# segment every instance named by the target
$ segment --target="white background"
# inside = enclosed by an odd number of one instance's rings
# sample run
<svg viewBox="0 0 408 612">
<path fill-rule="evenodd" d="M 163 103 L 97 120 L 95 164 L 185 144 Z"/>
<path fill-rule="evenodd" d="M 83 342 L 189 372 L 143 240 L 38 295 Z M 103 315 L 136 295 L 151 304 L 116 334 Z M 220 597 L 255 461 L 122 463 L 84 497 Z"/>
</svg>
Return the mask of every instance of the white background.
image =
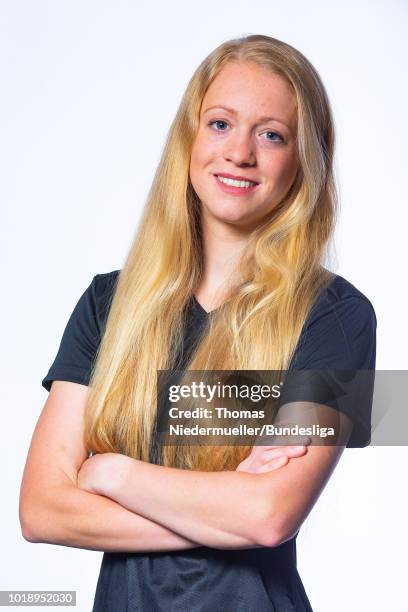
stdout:
<svg viewBox="0 0 408 612">
<path fill-rule="evenodd" d="M 335 244 L 337 256 L 332 268 L 358 287 L 373 303 L 377 317 L 377 369 L 407 369 L 406 292 L 407 217 L 406 212 L 407 133 L 406 110 L 407 4 L 401 0 L 318 2 L 252 0 L 191 2 L 42 0 L 1 2 L 0 60 L 1 64 L 1 135 L 0 148 L 2 227 L 2 388 L 1 482 L 2 500 L 0 589 L 56 589 L 77 591 L 78 611 L 91 610 L 102 553 L 59 546 L 27 543 L 22 537 L 18 520 L 18 497 L 22 473 L 33 429 L 48 394 L 40 384 L 55 356 L 63 330 L 74 305 L 95 274 L 120 268 L 128 249 L 171 122 L 191 74 L 206 55 L 224 40 L 243 34 L 264 33 L 292 44 L 307 56 L 321 74 L 333 106 L 337 132 L 336 172 L 342 202 Z M 298 536 L 298 569 L 315 612 L 408 611 L 406 588 L 406 474 L 407 448 L 348 449 Z"/>
</svg>

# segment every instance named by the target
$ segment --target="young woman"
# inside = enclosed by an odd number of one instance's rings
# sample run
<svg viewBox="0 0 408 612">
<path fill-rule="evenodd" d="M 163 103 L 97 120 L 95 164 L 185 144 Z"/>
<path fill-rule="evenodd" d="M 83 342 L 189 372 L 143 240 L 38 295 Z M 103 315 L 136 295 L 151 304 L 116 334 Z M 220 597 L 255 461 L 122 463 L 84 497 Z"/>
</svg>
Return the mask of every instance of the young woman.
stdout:
<svg viewBox="0 0 408 612">
<path fill-rule="evenodd" d="M 369 416 L 354 418 L 337 411 L 337 419 L 347 435 L 343 445 L 290 447 L 181 445 L 159 445 L 157 440 L 156 377 L 158 370 L 372 370 L 375 366 L 376 317 L 370 301 L 352 284 L 322 265 L 334 226 L 336 193 L 333 177 L 334 132 L 330 107 L 322 81 L 310 62 L 295 48 L 268 36 L 254 35 L 224 42 L 204 60 L 191 78 L 170 131 L 137 234 L 122 269 L 96 275 L 77 303 L 64 332 L 57 356 L 42 384 L 50 392 L 32 439 L 21 489 L 20 518 L 25 539 L 104 551 L 93 612 L 112 611 L 299 611 L 312 610 L 296 568 L 296 536 L 345 448 L 369 439 Z"/>
</svg>

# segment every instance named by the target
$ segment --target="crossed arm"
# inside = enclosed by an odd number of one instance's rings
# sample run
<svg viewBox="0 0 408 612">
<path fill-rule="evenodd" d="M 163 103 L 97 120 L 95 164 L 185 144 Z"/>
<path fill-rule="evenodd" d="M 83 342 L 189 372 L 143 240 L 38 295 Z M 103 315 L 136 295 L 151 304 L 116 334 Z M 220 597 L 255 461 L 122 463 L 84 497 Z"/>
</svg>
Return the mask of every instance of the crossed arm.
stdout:
<svg viewBox="0 0 408 612">
<path fill-rule="evenodd" d="M 256 474 L 237 471 L 211 472 L 190 471 L 155 465 L 114 453 L 109 453 L 93 456 L 84 462 L 78 474 L 78 486 L 87 491 L 110 498 L 125 508 L 202 545 L 218 548 L 240 548 L 262 546 L 277 546 L 295 535 L 316 501 L 337 464 L 345 445 L 345 440 L 340 446 L 311 446 L 307 453 L 277 470 Z M 347 434 L 346 441 L 351 430 L 351 422 L 347 417 L 332 409 L 327 409 L 330 423 Z"/>
<path fill-rule="evenodd" d="M 267 447 L 254 445 L 250 454 L 233 472 L 194 472 L 156 466 L 132 460 L 118 454 L 97 455 L 88 459 L 83 442 L 83 415 L 89 390 L 85 385 L 56 380 L 53 384 L 33 434 L 21 484 L 19 507 L 19 516 L 23 537 L 30 542 L 40 542 L 101 551 L 161 551 L 190 549 L 202 545 L 230 548 L 252 548 L 265 545 L 276 545 L 296 532 L 312 506 L 341 453 L 341 448 L 312 447 L 299 453 L 291 446 Z"/>
</svg>

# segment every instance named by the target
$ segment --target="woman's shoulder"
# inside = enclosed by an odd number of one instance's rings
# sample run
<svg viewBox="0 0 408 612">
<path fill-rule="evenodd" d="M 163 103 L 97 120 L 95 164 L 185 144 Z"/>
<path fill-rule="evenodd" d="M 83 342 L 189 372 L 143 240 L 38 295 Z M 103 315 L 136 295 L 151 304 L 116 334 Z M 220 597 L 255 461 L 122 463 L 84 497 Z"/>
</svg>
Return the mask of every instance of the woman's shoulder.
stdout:
<svg viewBox="0 0 408 612">
<path fill-rule="evenodd" d="M 319 295 L 312 308 L 310 313 L 308 323 L 311 323 L 324 314 L 333 316 L 339 319 L 339 323 L 350 314 L 358 315 L 364 318 L 372 319 L 376 326 L 377 321 L 374 307 L 370 298 L 352 283 L 341 275 L 333 273 L 333 277 L 324 288 Z"/>
<path fill-rule="evenodd" d="M 342 299 L 353 298 L 358 298 L 368 302 L 372 306 L 371 302 L 367 295 L 359 289 L 351 282 L 339 274 L 333 273 L 333 278 L 328 284 L 325 289 L 326 295 L 325 294 L 326 299 L 330 300 L 338 301 Z"/>
<path fill-rule="evenodd" d="M 376 333 L 377 321 L 375 311 L 370 299 L 352 283 L 338 274 L 334 274 L 318 296 L 305 322 L 292 364 L 295 369 L 369 369 L 374 367 L 376 347 Z"/>
<path fill-rule="evenodd" d="M 120 270 L 115 270 L 110 272 L 95 275 L 78 300 L 65 327 L 56 356 L 47 374 L 42 381 L 42 386 L 49 392 L 53 380 L 63 380 L 88 385 L 92 368 L 106 323 L 113 292 Z"/>
<path fill-rule="evenodd" d="M 96 316 L 101 332 L 105 325 L 118 279 L 121 270 L 117 269 L 109 272 L 99 273 L 95 275 L 89 288 L 93 297 Z"/>
<path fill-rule="evenodd" d="M 95 295 L 99 298 L 105 295 L 113 292 L 121 270 L 117 269 L 109 272 L 101 273 L 96 274 L 93 279 L 93 282 L 95 286 Z"/>
</svg>

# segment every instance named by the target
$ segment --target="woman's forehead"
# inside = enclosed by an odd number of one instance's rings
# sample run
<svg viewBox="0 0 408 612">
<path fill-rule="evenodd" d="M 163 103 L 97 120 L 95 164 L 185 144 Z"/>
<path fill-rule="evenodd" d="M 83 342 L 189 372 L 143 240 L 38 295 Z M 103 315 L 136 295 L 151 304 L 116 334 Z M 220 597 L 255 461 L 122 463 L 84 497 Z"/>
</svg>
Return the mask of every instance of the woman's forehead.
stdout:
<svg viewBox="0 0 408 612">
<path fill-rule="evenodd" d="M 225 111 L 239 118 L 251 120 L 262 123 L 271 120 L 276 120 L 286 125 L 291 129 L 295 129 L 296 121 L 296 100 L 292 90 L 283 77 L 253 63 L 246 62 L 244 63 L 232 63 L 224 66 L 209 86 L 203 100 L 201 107 L 201 115 L 205 114 L 217 109 Z"/>
</svg>

